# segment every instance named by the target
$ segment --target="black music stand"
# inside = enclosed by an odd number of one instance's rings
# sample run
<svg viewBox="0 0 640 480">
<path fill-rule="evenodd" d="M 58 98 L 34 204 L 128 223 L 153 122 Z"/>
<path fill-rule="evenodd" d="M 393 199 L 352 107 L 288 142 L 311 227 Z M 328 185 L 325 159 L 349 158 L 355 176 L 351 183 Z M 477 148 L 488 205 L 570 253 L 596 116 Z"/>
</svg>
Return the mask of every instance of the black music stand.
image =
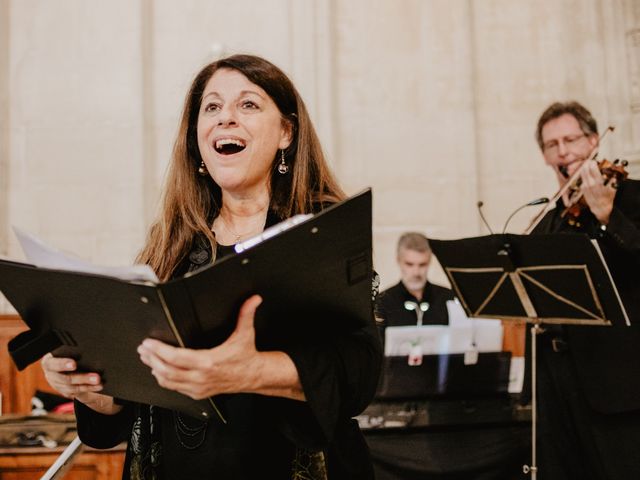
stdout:
<svg viewBox="0 0 640 480">
<path fill-rule="evenodd" d="M 629 319 L 602 254 L 596 242 L 584 234 L 528 235 L 497 234 L 488 236 L 455 240 L 430 240 L 431 245 L 467 315 L 478 318 L 490 318 L 531 323 L 532 453 L 531 465 L 525 465 L 522 470 L 534 479 L 537 475 L 536 452 L 537 394 L 536 390 L 537 356 L 536 336 L 542 331 L 540 324 L 607 325 L 630 325 Z"/>
</svg>

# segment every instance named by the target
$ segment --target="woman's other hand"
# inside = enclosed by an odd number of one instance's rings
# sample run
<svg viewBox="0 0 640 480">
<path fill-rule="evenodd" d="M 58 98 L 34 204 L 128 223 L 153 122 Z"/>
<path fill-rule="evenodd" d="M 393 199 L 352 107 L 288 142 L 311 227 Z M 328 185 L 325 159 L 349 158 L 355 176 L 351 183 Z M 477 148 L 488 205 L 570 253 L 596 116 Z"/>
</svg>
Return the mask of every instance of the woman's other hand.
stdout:
<svg viewBox="0 0 640 480">
<path fill-rule="evenodd" d="M 100 377 L 97 373 L 76 373 L 77 365 L 74 359 L 68 358 L 58 358 L 49 353 L 43 357 L 41 364 L 46 378 L 50 386 L 66 398 L 78 400 L 94 410 L 104 414 L 114 414 L 119 412 L 123 408 L 115 404 L 112 397 L 98 393 L 103 387 Z"/>
<path fill-rule="evenodd" d="M 304 396 L 295 366 L 289 356 L 282 352 L 275 351 L 261 352 L 256 350 L 254 321 L 256 310 L 262 301 L 261 296 L 255 295 L 245 301 L 240 310 L 235 330 L 225 342 L 211 349 L 196 350 L 174 347 L 153 339 L 146 339 L 138 348 L 141 359 L 150 369 L 161 387 L 177 391 L 195 399 L 201 399 L 225 393 L 255 393 L 304 400 Z"/>
</svg>

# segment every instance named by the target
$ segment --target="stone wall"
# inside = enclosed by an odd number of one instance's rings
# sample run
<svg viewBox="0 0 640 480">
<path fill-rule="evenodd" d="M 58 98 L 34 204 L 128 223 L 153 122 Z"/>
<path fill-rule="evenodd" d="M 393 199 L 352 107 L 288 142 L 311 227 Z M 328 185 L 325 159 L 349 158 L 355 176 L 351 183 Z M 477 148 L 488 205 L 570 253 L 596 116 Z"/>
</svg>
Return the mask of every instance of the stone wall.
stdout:
<svg viewBox="0 0 640 480">
<path fill-rule="evenodd" d="M 397 281 L 394 253 L 396 239 L 404 230 L 419 230 L 439 239 L 486 234 L 477 214 L 476 201 L 484 200 L 486 215 L 494 230 L 500 230 L 508 214 L 526 201 L 555 192 L 554 176 L 544 165 L 532 135 L 540 112 L 555 99 L 577 99 L 591 108 L 603 128 L 614 123 L 618 129 L 602 147 L 603 156 L 630 158 L 633 175 L 640 176 L 640 4 L 635 0 L 315 0 L 214 1 L 208 0 L 113 0 L 109 2 L 78 0 L 0 0 L 0 255 L 21 259 L 21 254 L 9 226 L 17 225 L 42 237 L 50 243 L 100 264 L 128 264 L 134 257 L 154 216 L 186 88 L 201 65 L 227 53 L 248 52 L 265 56 L 289 73 L 305 98 L 333 167 L 350 194 L 370 185 L 374 190 L 375 263 L 385 287 Z M 508 230 L 521 231 L 535 211 L 516 215 Z M 443 273 L 435 268 L 432 278 L 443 283 Z"/>
</svg>

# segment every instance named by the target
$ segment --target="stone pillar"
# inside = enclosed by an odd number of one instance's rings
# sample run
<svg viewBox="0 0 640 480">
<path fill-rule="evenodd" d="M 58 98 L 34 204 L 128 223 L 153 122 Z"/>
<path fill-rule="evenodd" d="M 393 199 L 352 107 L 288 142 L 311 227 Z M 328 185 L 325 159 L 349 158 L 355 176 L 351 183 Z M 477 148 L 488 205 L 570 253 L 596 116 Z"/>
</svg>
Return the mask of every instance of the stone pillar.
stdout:
<svg viewBox="0 0 640 480">
<path fill-rule="evenodd" d="M 9 83 L 10 78 L 9 65 L 10 14 L 10 0 L 0 0 L 0 255 L 4 256 L 8 255 L 9 230 L 8 232 L 9 186 L 9 135 L 10 123 L 9 100 L 10 96 Z M 0 293 L 0 313 L 9 310 L 9 305 Z"/>
<path fill-rule="evenodd" d="M 140 190 L 143 176 L 141 131 L 140 2 L 121 0 L 106 3 L 68 0 L 61 2 L 32 1 L 11 3 L 9 68 L 10 76 L 9 202 L 8 221 L 36 234 L 58 247 L 99 263 L 114 264 L 130 263 L 140 245 L 144 231 Z M 20 258 L 20 249 L 9 241 L 9 255 Z"/>
<path fill-rule="evenodd" d="M 395 245 L 400 234 L 407 230 L 421 231 L 432 237 L 443 238 L 476 234 L 478 230 L 476 203 L 476 150 L 469 7 L 466 1 L 408 1 L 398 2 L 358 0 L 336 3 L 336 114 L 339 131 L 337 148 L 339 176 L 351 193 L 369 185 L 374 187 L 374 259 L 384 287 L 398 281 L 398 272 L 395 262 Z M 442 273 L 433 268 L 431 278 L 446 282 Z"/>
<path fill-rule="evenodd" d="M 613 1 L 599 0 L 599 7 L 602 17 L 604 36 L 603 46 L 606 52 L 606 61 L 603 66 L 607 73 L 607 81 L 605 87 L 607 94 L 607 108 L 611 123 L 616 126 L 616 130 L 609 143 L 609 154 L 611 158 L 623 158 L 628 160 L 630 175 L 635 178 L 640 178 L 640 3 L 636 0 L 617 0 Z"/>
</svg>

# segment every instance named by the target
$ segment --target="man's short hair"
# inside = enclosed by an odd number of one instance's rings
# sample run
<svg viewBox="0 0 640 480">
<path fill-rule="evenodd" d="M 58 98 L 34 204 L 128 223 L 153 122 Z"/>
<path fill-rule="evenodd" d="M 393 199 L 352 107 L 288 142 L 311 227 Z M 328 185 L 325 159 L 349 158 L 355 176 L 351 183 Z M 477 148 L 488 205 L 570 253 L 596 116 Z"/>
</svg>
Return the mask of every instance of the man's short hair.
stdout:
<svg viewBox="0 0 640 480">
<path fill-rule="evenodd" d="M 597 123 L 590 112 L 582 105 L 575 101 L 570 101 L 566 102 L 556 102 L 549 106 L 542 114 L 538 120 L 536 132 L 536 140 L 542 151 L 543 148 L 542 131 L 545 124 L 554 119 L 566 114 L 572 115 L 578 122 L 583 133 L 588 136 L 598 133 Z"/>
<path fill-rule="evenodd" d="M 409 232 L 402 234 L 398 241 L 397 248 L 397 254 L 399 255 L 401 250 L 404 249 L 416 251 L 421 252 L 430 252 L 431 250 L 428 240 L 426 236 L 420 233 L 416 232 Z"/>
</svg>

